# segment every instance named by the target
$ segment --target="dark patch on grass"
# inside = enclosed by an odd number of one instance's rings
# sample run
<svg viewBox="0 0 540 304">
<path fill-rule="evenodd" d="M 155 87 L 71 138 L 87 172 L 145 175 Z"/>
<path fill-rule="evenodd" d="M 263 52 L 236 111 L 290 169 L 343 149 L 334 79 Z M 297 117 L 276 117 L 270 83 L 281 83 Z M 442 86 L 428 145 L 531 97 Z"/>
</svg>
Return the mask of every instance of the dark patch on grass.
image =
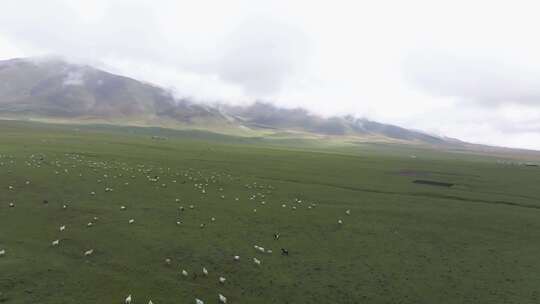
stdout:
<svg viewBox="0 0 540 304">
<path fill-rule="evenodd" d="M 434 186 L 447 187 L 451 187 L 455 185 L 452 183 L 442 182 L 426 180 L 414 180 L 413 183 L 420 184 L 430 185 Z"/>
</svg>

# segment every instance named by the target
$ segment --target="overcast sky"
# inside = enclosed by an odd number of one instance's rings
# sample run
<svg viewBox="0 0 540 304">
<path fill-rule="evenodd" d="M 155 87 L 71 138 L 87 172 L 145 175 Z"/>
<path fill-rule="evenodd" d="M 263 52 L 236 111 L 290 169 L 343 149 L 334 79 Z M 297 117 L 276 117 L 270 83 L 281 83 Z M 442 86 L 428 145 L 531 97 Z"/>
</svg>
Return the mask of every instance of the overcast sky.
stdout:
<svg viewBox="0 0 540 304">
<path fill-rule="evenodd" d="M 286 107 L 300 106 L 322 115 L 350 114 L 479 143 L 517 147 L 540 149 L 540 22 L 538 1 L 429 1 L 409 0 L 405 1 L 225 0 L 210 1 L 150 0 L 2 0 L 0 12 L 0 59 L 54 54 L 93 64 L 112 71 L 174 89 L 179 95 L 192 97 L 202 102 L 225 101 L 239 104 L 261 99 Z"/>
</svg>

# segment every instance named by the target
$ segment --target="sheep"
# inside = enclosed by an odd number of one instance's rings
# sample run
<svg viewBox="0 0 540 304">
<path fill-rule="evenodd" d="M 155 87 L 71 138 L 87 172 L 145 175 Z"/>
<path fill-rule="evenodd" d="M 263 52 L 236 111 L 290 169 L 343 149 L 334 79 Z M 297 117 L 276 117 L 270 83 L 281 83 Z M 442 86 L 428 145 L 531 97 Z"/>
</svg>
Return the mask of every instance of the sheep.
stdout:
<svg viewBox="0 0 540 304">
<path fill-rule="evenodd" d="M 285 256 L 288 256 L 289 255 L 289 251 L 287 249 L 281 248 L 281 254 Z"/>
<path fill-rule="evenodd" d="M 60 226 L 59 230 L 60 232 L 65 231 L 66 227 L 67 226 L 63 225 L 61 226 Z"/>
<path fill-rule="evenodd" d="M 121 210 L 123 211 L 126 210 L 126 206 L 121 206 L 120 209 Z"/>
<path fill-rule="evenodd" d="M 343 224 L 343 221 L 340 219 L 338 219 L 338 223 L 339 225 Z"/>
<path fill-rule="evenodd" d="M 131 294 L 129 295 L 125 298 L 125 299 L 124 303 L 127 304 L 131 304 L 132 300 L 132 298 Z"/>
<path fill-rule="evenodd" d="M 236 261 L 239 261 L 240 260 L 240 256 L 236 255 L 232 258 Z"/>
<path fill-rule="evenodd" d="M 165 260 L 165 264 L 168 265 L 172 264 L 171 263 L 171 259 L 170 258 L 166 258 Z"/>
<path fill-rule="evenodd" d="M 14 208 L 15 206 L 15 205 L 12 201 L 9 205 L 10 208 Z"/>
<path fill-rule="evenodd" d="M 0 251 L 0 257 L 5 256 L 6 252 L 6 251 L 7 250 L 3 249 L 1 250 Z"/>
<path fill-rule="evenodd" d="M 227 298 L 221 294 L 218 294 L 220 304 L 221 303 L 226 304 L 227 302 Z"/>
<path fill-rule="evenodd" d="M 87 225 L 87 227 L 89 227 L 93 226 L 93 223 L 92 222 L 88 222 Z"/>
<path fill-rule="evenodd" d="M 348 209 L 345 211 L 346 215 L 350 215 L 351 213 L 350 209 Z"/>
<path fill-rule="evenodd" d="M 86 256 L 89 256 L 93 254 L 94 250 L 92 249 L 90 249 L 84 252 L 85 257 Z"/>
<path fill-rule="evenodd" d="M 208 271 L 204 266 L 202 269 L 203 274 L 206 276 L 208 275 Z"/>
<path fill-rule="evenodd" d="M 59 245 L 59 241 L 60 241 L 58 238 L 56 241 L 55 239 L 52 243 L 52 246 L 58 246 Z"/>
<path fill-rule="evenodd" d="M 150 299 L 148 303 L 149 304 L 153 304 L 153 303 Z"/>
<path fill-rule="evenodd" d="M 274 239 L 277 240 L 280 238 L 280 234 L 279 233 L 275 233 L 274 235 Z"/>
<path fill-rule="evenodd" d="M 136 221 L 134 219 L 130 219 L 128 222 L 130 224 L 132 224 Z"/>
<path fill-rule="evenodd" d="M 195 298 L 195 303 L 198 304 L 204 304 L 204 301 L 201 300 L 197 298 Z"/>
<path fill-rule="evenodd" d="M 63 204 L 62 209 L 67 209 L 68 205 L 67 204 Z"/>
<path fill-rule="evenodd" d="M 212 217 L 211 220 L 212 222 L 216 222 L 214 221 L 216 220 L 215 217 Z"/>
<path fill-rule="evenodd" d="M 181 274 L 185 277 L 189 276 L 188 275 L 188 272 L 186 270 L 182 270 Z"/>
<path fill-rule="evenodd" d="M 274 252 L 270 249 L 269 248 L 266 252 L 266 253 L 271 254 Z"/>
<path fill-rule="evenodd" d="M 253 258 L 253 262 L 257 265 L 260 265 L 261 263 L 261 261 L 256 258 Z"/>
<path fill-rule="evenodd" d="M 226 282 L 226 278 L 224 277 L 219 277 L 219 283 L 224 284 Z"/>
</svg>

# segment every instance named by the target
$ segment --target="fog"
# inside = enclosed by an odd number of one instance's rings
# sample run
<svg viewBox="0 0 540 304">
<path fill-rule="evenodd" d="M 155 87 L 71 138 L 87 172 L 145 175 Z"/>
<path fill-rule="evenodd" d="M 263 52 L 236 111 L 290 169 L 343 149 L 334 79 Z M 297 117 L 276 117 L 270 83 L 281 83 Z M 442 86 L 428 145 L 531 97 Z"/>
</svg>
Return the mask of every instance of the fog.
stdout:
<svg viewBox="0 0 540 304">
<path fill-rule="evenodd" d="M 49 55 L 57 55 L 173 89 L 176 94 L 204 102 L 216 101 L 243 104 L 262 99 L 284 107 L 301 107 L 325 116 L 349 114 L 478 143 L 540 149 L 540 43 L 536 36 L 540 21 L 536 15 L 540 6 L 534 1 L 283 1 L 245 1 L 103 0 L 73 1 L 3 0 L 0 12 L 0 59 Z M 72 75 L 65 84 L 77 85 L 77 75 Z"/>
</svg>

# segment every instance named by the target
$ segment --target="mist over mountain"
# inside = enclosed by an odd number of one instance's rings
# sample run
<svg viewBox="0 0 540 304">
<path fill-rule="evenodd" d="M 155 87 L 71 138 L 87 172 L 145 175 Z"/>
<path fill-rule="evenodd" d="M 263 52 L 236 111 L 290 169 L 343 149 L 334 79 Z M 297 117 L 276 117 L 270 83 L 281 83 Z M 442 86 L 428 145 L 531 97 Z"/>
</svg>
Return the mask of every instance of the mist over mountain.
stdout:
<svg viewBox="0 0 540 304">
<path fill-rule="evenodd" d="M 0 116 L 20 118 L 44 118 L 91 122 L 94 121 L 127 124 L 140 124 L 173 127 L 177 126 L 202 128 L 209 127 L 220 127 L 223 132 L 236 129 L 277 133 L 289 132 L 325 136 L 344 136 L 370 138 L 380 138 L 436 144 L 454 142 L 421 132 L 350 116 L 324 118 L 310 113 L 304 109 L 283 109 L 266 102 L 256 102 L 247 106 L 234 106 L 223 103 L 211 105 L 197 103 L 185 98 L 178 98 L 169 91 L 154 85 L 104 71 L 87 65 L 75 64 L 56 58 L 39 59 L 28 58 L 0 61 Z"/>
</svg>

